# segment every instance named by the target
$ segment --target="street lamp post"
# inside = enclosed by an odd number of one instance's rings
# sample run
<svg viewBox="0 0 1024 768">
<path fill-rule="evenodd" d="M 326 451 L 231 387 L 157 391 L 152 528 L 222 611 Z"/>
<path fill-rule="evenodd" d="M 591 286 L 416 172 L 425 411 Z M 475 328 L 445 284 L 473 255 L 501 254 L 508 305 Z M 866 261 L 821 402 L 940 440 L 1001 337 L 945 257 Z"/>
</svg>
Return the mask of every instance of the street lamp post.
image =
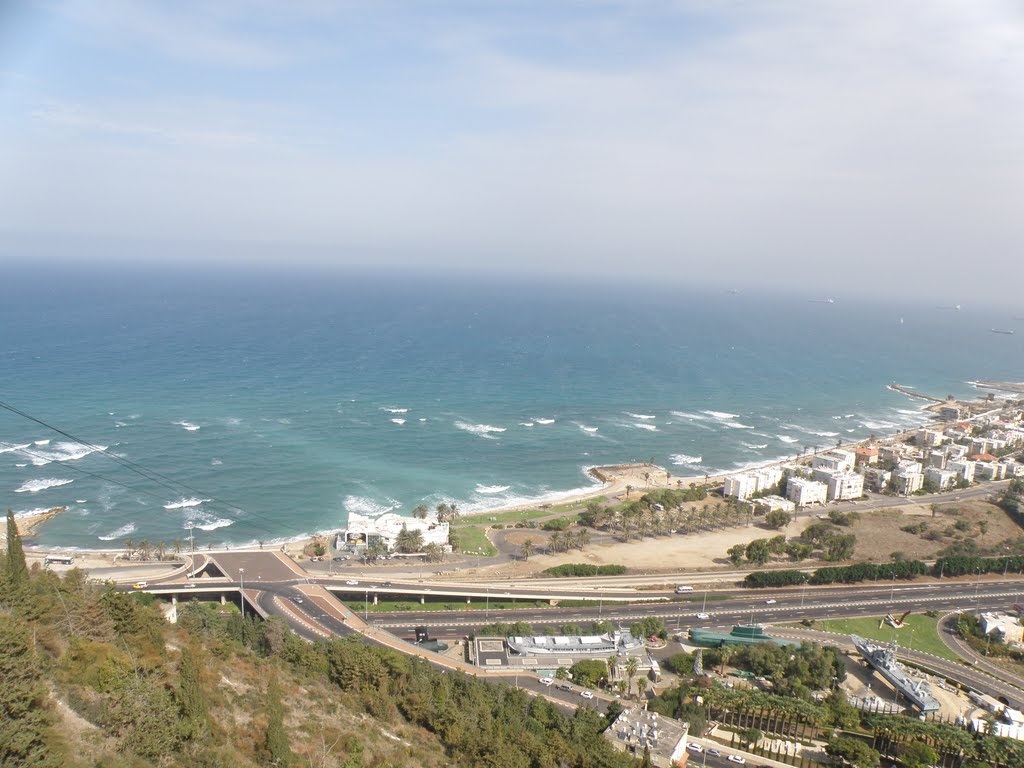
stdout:
<svg viewBox="0 0 1024 768">
<path fill-rule="evenodd" d="M 193 557 L 195 552 L 194 543 L 194 525 L 190 522 L 187 527 L 188 527 L 190 539 L 190 552 Z"/>
<path fill-rule="evenodd" d="M 368 624 L 368 589 L 364 593 L 364 619 Z"/>
<path fill-rule="evenodd" d="M 245 615 L 244 608 L 245 597 L 244 596 L 244 568 L 239 568 L 240 584 L 240 598 L 241 616 L 244 622 Z"/>
</svg>

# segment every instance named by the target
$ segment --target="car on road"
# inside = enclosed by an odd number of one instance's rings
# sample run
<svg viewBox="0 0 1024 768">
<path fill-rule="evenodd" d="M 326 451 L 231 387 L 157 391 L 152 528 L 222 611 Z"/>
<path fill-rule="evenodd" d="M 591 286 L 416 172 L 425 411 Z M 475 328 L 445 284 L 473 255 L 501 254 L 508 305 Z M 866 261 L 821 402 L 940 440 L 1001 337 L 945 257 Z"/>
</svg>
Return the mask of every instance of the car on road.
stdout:
<svg viewBox="0 0 1024 768">
<path fill-rule="evenodd" d="M 570 691 L 573 689 L 569 683 L 562 682 L 564 683 L 560 683 L 555 687 L 559 690 L 564 691 Z"/>
<path fill-rule="evenodd" d="M 701 745 L 692 742 L 687 745 L 687 749 L 695 753 L 700 753 L 704 751 Z"/>
<path fill-rule="evenodd" d="M 389 581 L 385 582 L 384 582 L 382 586 L 385 587 L 392 587 L 393 585 L 393 583 Z"/>
<path fill-rule="evenodd" d="M 144 589 L 148 586 L 148 582 L 144 581 L 140 581 L 132 585 L 132 589 Z"/>
<path fill-rule="evenodd" d="M 336 556 L 332 558 L 333 563 L 334 562 L 340 562 L 348 560 L 348 556 Z"/>
<path fill-rule="evenodd" d="M 692 593 L 695 589 L 691 586 L 685 585 L 678 585 L 675 590 L 676 594 Z"/>
<path fill-rule="evenodd" d="M 583 698 L 590 699 L 594 699 L 594 693 L 589 690 L 584 690 L 579 693 Z"/>
<path fill-rule="evenodd" d="M 304 601 L 302 597 L 296 596 L 292 598 L 293 603 L 302 604 Z"/>
<path fill-rule="evenodd" d="M 193 589 L 196 587 L 196 583 L 186 583 L 183 588 L 186 589 Z"/>
<path fill-rule="evenodd" d="M 728 761 L 739 764 L 745 764 L 746 762 L 745 758 L 737 755 L 729 755 L 727 758 Z"/>
<path fill-rule="evenodd" d="M 710 614 L 706 613 L 697 613 L 697 618 L 701 620 L 706 620 L 710 618 Z"/>
<path fill-rule="evenodd" d="M 710 748 L 706 750 L 706 754 L 716 757 L 721 757 L 721 753 L 718 749 Z"/>
<path fill-rule="evenodd" d="M 773 598 L 768 598 L 770 599 L 765 600 L 765 604 L 770 605 L 776 604 L 777 600 Z"/>
<path fill-rule="evenodd" d="M 548 677 L 544 677 L 539 680 L 539 681 L 542 685 L 549 686 L 553 684 L 553 678 Z"/>
<path fill-rule="evenodd" d="M 350 579 L 345 582 L 345 584 L 350 586 L 354 586 L 359 584 L 358 580 Z"/>
</svg>

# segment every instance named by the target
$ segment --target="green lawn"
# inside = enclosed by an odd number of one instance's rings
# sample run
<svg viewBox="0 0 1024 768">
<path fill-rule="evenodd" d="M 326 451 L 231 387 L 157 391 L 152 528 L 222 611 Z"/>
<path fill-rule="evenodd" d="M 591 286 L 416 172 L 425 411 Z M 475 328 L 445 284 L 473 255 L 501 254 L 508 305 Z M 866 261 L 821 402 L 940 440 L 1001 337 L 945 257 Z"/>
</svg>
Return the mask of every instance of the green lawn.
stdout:
<svg viewBox="0 0 1024 768">
<path fill-rule="evenodd" d="M 479 555 L 489 557 L 497 554 L 497 550 L 486 536 L 482 526 L 462 526 L 452 533 L 458 538 L 460 553 L 471 556 Z"/>
<path fill-rule="evenodd" d="M 475 525 L 488 525 L 496 523 L 512 524 L 549 516 L 554 512 L 550 510 L 528 510 L 512 511 L 487 515 L 474 515 L 458 519 L 452 524 L 459 528 Z"/>
<path fill-rule="evenodd" d="M 453 597 L 443 600 L 439 599 L 429 600 L 422 604 L 417 600 L 385 601 L 379 601 L 376 606 L 368 604 L 369 613 L 394 612 L 427 611 L 477 610 L 483 613 L 487 610 L 503 610 L 550 607 L 547 602 L 539 601 L 499 601 L 492 598 L 489 602 L 485 599 L 475 598 L 472 603 L 467 604 L 464 600 Z M 362 600 L 348 602 L 351 607 L 366 608 Z"/>
<path fill-rule="evenodd" d="M 928 653 L 953 661 L 958 661 L 959 657 L 942 643 L 937 632 L 937 619 L 921 614 L 915 614 L 907 617 L 904 626 L 897 630 L 885 623 L 879 629 L 880 618 L 862 618 L 827 620 L 815 622 L 815 627 L 827 631 L 845 634 L 856 634 L 869 639 L 887 643 L 895 639 L 900 646 Z"/>
</svg>

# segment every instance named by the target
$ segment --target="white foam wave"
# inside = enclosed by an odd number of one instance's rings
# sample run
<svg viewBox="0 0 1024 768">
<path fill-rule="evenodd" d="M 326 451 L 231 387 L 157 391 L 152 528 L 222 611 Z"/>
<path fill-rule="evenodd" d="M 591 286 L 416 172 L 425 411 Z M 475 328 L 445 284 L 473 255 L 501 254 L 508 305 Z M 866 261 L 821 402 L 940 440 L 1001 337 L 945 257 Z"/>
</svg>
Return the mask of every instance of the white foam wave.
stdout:
<svg viewBox="0 0 1024 768">
<path fill-rule="evenodd" d="M 640 414 L 629 412 L 624 412 L 632 418 L 638 419 L 649 420 L 654 419 L 657 417 L 654 415 Z"/>
<path fill-rule="evenodd" d="M 720 412 L 711 410 L 705 410 L 701 412 L 716 419 L 725 420 L 729 419 L 738 418 L 738 415 L 724 412 Z"/>
<path fill-rule="evenodd" d="M 680 418 L 688 419 L 693 420 L 707 420 L 708 416 L 700 414 L 691 413 L 689 412 L 672 410 L 671 414 Z"/>
<path fill-rule="evenodd" d="M 674 465 L 695 467 L 699 467 L 703 459 L 702 456 L 691 456 L 681 453 L 679 454 L 671 454 L 670 459 Z"/>
<path fill-rule="evenodd" d="M 808 432 L 810 434 L 823 437 L 835 437 L 841 434 L 837 432 L 825 431 L 818 431 L 809 429 L 804 431 Z"/>
<path fill-rule="evenodd" d="M 26 463 L 16 463 L 15 466 L 17 468 L 24 468 L 28 466 L 28 464 Z"/>
<path fill-rule="evenodd" d="M 182 427 L 188 431 L 198 431 L 201 427 L 193 423 L 187 421 L 181 420 L 173 423 Z"/>
<path fill-rule="evenodd" d="M 58 442 L 45 451 L 41 450 L 34 450 L 29 453 L 28 457 L 34 466 L 44 466 L 54 461 L 61 462 L 76 461 L 98 451 L 105 451 L 108 446 L 87 446 L 73 442 Z"/>
<path fill-rule="evenodd" d="M 224 463 L 220 460 L 215 458 L 211 460 L 211 465 L 214 466 L 219 466 L 223 464 Z"/>
<path fill-rule="evenodd" d="M 428 418 L 422 417 L 418 419 L 420 420 L 418 421 L 422 422 L 426 422 Z"/>
<path fill-rule="evenodd" d="M 724 420 L 721 422 L 723 427 L 733 429 L 753 429 L 753 426 L 743 424 L 735 421 Z"/>
<path fill-rule="evenodd" d="M 894 429 L 898 426 L 897 423 L 885 421 L 876 421 L 866 420 L 859 423 L 861 426 L 867 429 L 874 430 Z"/>
<path fill-rule="evenodd" d="M 785 443 L 790 444 L 798 442 L 797 438 L 787 435 L 777 435 L 776 437 L 780 440 Z"/>
<path fill-rule="evenodd" d="M 587 433 L 594 433 L 598 432 L 599 428 L 597 427 L 593 427 L 587 426 L 583 424 L 578 424 L 579 428 L 583 431 Z"/>
<path fill-rule="evenodd" d="M 343 505 L 346 511 L 368 516 L 378 516 L 394 510 L 400 507 L 401 503 L 393 499 L 388 499 L 386 503 L 380 503 L 368 497 L 362 496 L 349 495 L 344 500 Z"/>
<path fill-rule="evenodd" d="M 136 528 L 134 522 L 130 522 L 125 525 L 106 535 L 96 537 L 103 541 L 110 541 L 127 536 L 135 532 Z"/>
<path fill-rule="evenodd" d="M 21 444 L 15 444 L 0 442 L 0 454 L 12 452 L 17 452 L 30 447 L 31 443 Z"/>
<path fill-rule="evenodd" d="M 505 485 L 496 485 L 488 486 L 477 484 L 475 490 L 477 493 L 487 495 L 502 493 L 510 489 L 511 486 Z"/>
<path fill-rule="evenodd" d="M 39 516 L 49 512 L 52 507 L 42 507 L 38 508 L 23 510 L 14 512 L 15 519 L 18 519 Z"/>
<path fill-rule="evenodd" d="M 658 431 L 658 427 L 652 424 L 638 423 L 634 423 L 636 424 L 628 425 L 634 428 L 649 431 Z"/>
<path fill-rule="evenodd" d="M 37 440 L 32 443 L 36 446 L 45 446 L 49 445 L 51 441 L 49 439 L 46 439 L 42 440 Z"/>
<path fill-rule="evenodd" d="M 533 427 L 535 423 L 531 422 L 520 422 L 519 425 L 525 427 Z"/>
<path fill-rule="evenodd" d="M 26 493 L 24 492 L 34 493 L 51 488 L 58 487 L 70 484 L 75 481 L 71 479 L 47 478 L 32 480 L 27 481 L 20 487 L 14 490 L 15 493 Z"/>
<path fill-rule="evenodd" d="M 762 449 L 767 448 L 767 444 L 760 444 L 744 443 L 743 445 L 747 448 L 753 450 L 758 450 Z"/>
<path fill-rule="evenodd" d="M 213 519 L 208 522 L 197 523 L 193 523 L 193 527 L 205 531 L 211 531 L 232 525 L 234 521 L 224 518 L 216 518 L 218 519 Z"/>
<path fill-rule="evenodd" d="M 388 407 L 382 407 L 381 410 L 389 413 L 398 414 L 403 414 L 408 412 L 409 410 L 408 408 Z"/>
<path fill-rule="evenodd" d="M 117 420 L 114 424 L 115 428 L 122 428 L 128 426 L 128 424 L 124 422 L 118 421 Z"/>
<path fill-rule="evenodd" d="M 164 505 L 164 509 L 170 510 L 177 509 L 197 507 L 203 503 L 211 500 L 209 499 L 187 498 L 189 499 L 183 499 L 177 502 Z"/>
<path fill-rule="evenodd" d="M 402 425 L 406 423 L 406 420 L 401 418 L 394 418 L 390 419 L 390 421 L 395 424 Z"/>
<path fill-rule="evenodd" d="M 457 421 L 453 424 L 456 428 L 482 437 L 486 437 L 492 439 L 496 439 L 491 433 L 502 433 L 506 431 L 506 428 L 483 424 L 472 424 L 462 421 Z"/>
<path fill-rule="evenodd" d="M 538 424 L 542 425 L 546 425 L 554 423 L 556 419 L 546 418 L 537 418 L 533 420 Z"/>
<path fill-rule="evenodd" d="M 79 504 L 82 504 L 87 503 L 87 499 L 76 499 L 75 502 Z"/>
<path fill-rule="evenodd" d="M 544 488 L 538 489 L 538 494 L 533 496 L 526 496 L 498 495 L 465 503 L 459 505 L 464 514 L 477 514 L 496 509 L 502 509 L 510 507 L 533 506 L 548 503 L 556 503 L 561 500 L 600 490 L 605 484 L 593 480 L 591 476 L 586 474 L 591 467 L 581 467 L 581 471 L 591 482 L 587 486 L 563 491 L 550 491 Z"/>
</svg>

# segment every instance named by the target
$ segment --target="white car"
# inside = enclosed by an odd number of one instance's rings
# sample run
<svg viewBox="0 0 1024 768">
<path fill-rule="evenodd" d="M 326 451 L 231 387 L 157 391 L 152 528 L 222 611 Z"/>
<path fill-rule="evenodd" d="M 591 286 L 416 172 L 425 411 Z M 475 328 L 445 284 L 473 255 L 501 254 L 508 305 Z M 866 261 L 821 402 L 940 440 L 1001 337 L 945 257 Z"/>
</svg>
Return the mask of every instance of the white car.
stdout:
<svg viewBox="0 0 1024 768">
<path fill-rule="evenodd" d="M 739 764 L 745 764 L 745 758 L 737 755 L 729 755 L 727 758 L 728 761 Z"/>
<path fill-rule="evenodd" d="M 703 752 L 703 748 L 698 744 L 692 742 L 687 745 L 687 749 L 695 753 L 699 753 Z"/>
<path fill-rule="evenodd" d="M 302 597 L 297 596 L 292 598 L 293 602 L 297 604 L 302 604 L 304 601 Z"/>
<path fill-rule="evenodd" d="M 589 699 L 593 699 L 594 695 L 592 691 L 586 690 L 584 690 L 580 692 L 580 694 L 583 698 Z"/>
<path fill-rule="evenodd" d="M 183 586 L 184 589 L 193 589 L 197 586 L 196 585 L 195 583 L 189 583 Z"/>
<path fill-rule="evenodd" d="M 549 686 L 553 684 L 553 679 L 549 677 L 544 677 L 539 680 L 539 681 L 542 685 Z"/>
<path fill-rule="evenodd" d="M 720 757 L 721 755 L 720 751 L 716 749 L 710 748 L 706 750 L 707 754 L 716 757 Z"/>
<path fill-rule="evenodd" d="M 357 585 L 360 583 L 356 580 L 351 579 L 346 581 L 346 585 L 353 586 Z"/>
<path fill-rule="evenodd" d="M 697 618 L 701 620 L 707 620 L 710 618 L 710 614 L 706 613 L 697 613 Z"/>
<path fill-rule="evenodd" d="M 765 600 L 765 604 L 770 605 L 776 604 L 777 600 L 773 598 L 768 598 L 770 599 Z"/>
</svg>

